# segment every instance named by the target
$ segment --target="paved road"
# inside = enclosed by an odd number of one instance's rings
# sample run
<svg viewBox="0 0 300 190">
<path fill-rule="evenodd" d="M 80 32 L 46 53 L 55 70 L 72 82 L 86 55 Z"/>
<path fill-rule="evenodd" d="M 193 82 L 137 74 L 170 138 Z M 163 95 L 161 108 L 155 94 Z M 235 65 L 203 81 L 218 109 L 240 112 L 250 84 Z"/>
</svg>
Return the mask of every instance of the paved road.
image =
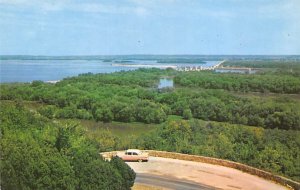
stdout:
<svg viewBox="0 0 300 190">
<path fill-rule="evenodd" d="M 184 180 L 170 177 L 166 177 L 157 175 L 149 174 L 137 173 L 135 183 L 146 184 L 144 185 L 156 186 L 169 189 L 178 190 L 186 190 L 184 189 L 193 190 L 215 190 L 216 188 L 211 187 L 197 183 L 196 183 L 192 181 Z"/>
<path fill-rule="evenodd" d="M 138 183 L 164 187 L 170 189 L 202 189 L 207 190 L 212 189 L 235 190 L 287 190 L 287 188 L 256 176 L 234 169 L 210 164 L 166 158 L 156 157 L 150 157 L 148 162 L 126 162 L 136 173 L 138 173 L 136 181 Z"/>
</svg>

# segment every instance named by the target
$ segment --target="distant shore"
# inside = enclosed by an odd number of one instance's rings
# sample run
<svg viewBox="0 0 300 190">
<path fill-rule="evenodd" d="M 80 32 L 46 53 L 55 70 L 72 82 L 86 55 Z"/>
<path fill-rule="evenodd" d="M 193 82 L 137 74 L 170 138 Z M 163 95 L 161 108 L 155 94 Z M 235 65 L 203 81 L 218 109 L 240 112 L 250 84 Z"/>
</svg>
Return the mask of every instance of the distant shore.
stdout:
<svg viewBox="0 0 300 190">
<path fill-rule="evenodd" d="M 50 80 L 48 81 L 46 81 L 44 82 L 54 84 L 61 81 L 59 80 Z"/>
</svg>

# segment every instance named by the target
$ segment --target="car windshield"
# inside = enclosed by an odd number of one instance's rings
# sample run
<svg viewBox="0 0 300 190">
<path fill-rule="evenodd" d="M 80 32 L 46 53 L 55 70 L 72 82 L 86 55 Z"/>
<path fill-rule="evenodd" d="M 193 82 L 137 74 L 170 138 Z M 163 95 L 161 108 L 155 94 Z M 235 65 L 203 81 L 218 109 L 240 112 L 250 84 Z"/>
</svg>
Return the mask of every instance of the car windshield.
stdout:
<svg viewBox="0 0 300 190">
<path fill-rule="evenodd" d="M 128 155 L 139 155 L 141 153 L 138 151 L 126 151 L 125 154 Z"/>
</svg>

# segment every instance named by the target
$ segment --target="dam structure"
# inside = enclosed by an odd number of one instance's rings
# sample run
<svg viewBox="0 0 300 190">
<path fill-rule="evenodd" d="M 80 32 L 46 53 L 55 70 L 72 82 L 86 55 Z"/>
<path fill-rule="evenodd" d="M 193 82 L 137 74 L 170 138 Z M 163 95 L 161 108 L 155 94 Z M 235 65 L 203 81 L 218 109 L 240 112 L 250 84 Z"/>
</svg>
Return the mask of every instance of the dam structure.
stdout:
<svg viewBox="0 0 300 190">
<path fill-rule="evenodd" d="M 187 66 L 177 67 L 176 70 L 179 71 L 199 71 L 210 70 L 214 70 L 220 67 L 226 60 L 222 60 L 224 61 L 221 61 L 218 63 L 212 66 L 207 67 L 199 66 Z"/>
</svg>

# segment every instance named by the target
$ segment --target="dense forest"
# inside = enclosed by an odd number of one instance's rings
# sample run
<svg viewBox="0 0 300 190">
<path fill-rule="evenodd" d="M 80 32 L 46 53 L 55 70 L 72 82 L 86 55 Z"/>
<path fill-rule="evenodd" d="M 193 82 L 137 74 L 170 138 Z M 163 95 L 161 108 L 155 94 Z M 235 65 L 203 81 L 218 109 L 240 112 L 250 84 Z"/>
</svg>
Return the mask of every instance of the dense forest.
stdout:
<svg viewBox="0 0 300 190">
<path fill-rule="evenodd" d="M 237 96 L 227 89 L 233 90 L 244 91 L 247 86 L 247 91 L 256 91 L 258 88 L 267 93 L 266 91 L 279 91 L 285 93 L 299 93 L 300 87 L 300 77 L 268 74 L 262 75 L 222 74 L 207 72 L 176 72 L 172 70 L 163 71 L 158 69 L 142 69 L 137 71 L 123 72 L 108 74 L 84 74 L 77 77 L 68 78 L 54 85 L 36 81 L 30 84 L 5 84 L 1 85 L 1 100 L 15 100 L 19 99 L 33 101 L 37 101 L 46 105 L 39 110 L 40 113 L 49 118 L 67 118 L 90 119 L 107 122 L 114 121 L 128 122 L 161 123 L 165 121 L 168 115 L 176 115 L 184 117 L 185 119 L 196 118 L 206 120 L 225 122 L 270 128 L 289 129 L 300 130 L 300 112 L 299 101 L 287 98 L 264 99 L 241 97 Z M 159 78 L 168 75 L 173 75 L 176 88 L 157 90 L 155 86 L 157 85 Z"/>
<path fill-rule="evenodd" d="M 208 72 L 188 72 L 190 73 L 185 72 L 175 77 L 175 83 L 176 83 L 182 86 L 195 87 L 199 87 L 209 89 L 223 89 L 231 91 L 250 92 L 271 92 L 276 93 L 299 94 L 300 92 L 300 79 L 299 75 L 295 76 L 288 74 L 283 74 L 279 75 L 276 73 L 248 75 L 227 73 L 220 74 L 216 73 Z"/>
<path fill-rule="evenodd" d="M 92 139 L 86 137 L 84 129 L 76 125 L 61 125 L 46 118 L 36 113 L 26 110 L 19 101 L 15 104 L 1 103 L 0 117 L 1 141 L 0 139 L 1 157 L 1 163 L 0 167 L 1 175 L 1 189 L 5 190 L 14 189 L 88 189 L 92 190 L 97 189 L 105 189 L 108 187 L 111 189 L 130 189 L 134 182 L 135 174 L 133 170 L 118 158 L 114 158 L 111 162 L 104 161 L 99 155 L 99 144 Z"/>
<path fill-rule="evenodd" d="M 142 149 L 149 149 L 162 150 L 207 156 L 225 159 L 247 164 L 277 174 L 286 176 L 295 180 L 300 181 L 300 165 L 298 161 L 300 160 L 300 131 L 289 131 L 274 129 L 267 129 L 238 125 L 234 125 L 226 123 L 212 122 L 205 122 L 197 120 L 192 120 L 188 121 L 182 120 L 177 121 L 171 121 L 167 122 L 161 127 L 152 132 L 142 136 L 133 142 L 130 146 L 135 146 Z"/>
<path fill-rule="evenodd" d="M 45 177 L 52 172 L 58 172 L 53 177 L 66 174 L 69 178 L 58 178 L 64 180 L 71 180 L 71 182 L 61 181 L 62 184 L 71 184 L 68 188 L 86 187 L 85 176 L 81 172 L 91 171 L 99 174 L 94 180 L 99 187 L 104 184 L 100 181 L 107 181 L 106 185 L 113 182 L 116 188 L 119 185 L 129 188 L 133 184 L 134 174 L 119 160 L 108 163 L 101 160 L 98 155 L 99 151 L 130 148 L 155 149 L 202 155 L 227 159 L 244 163 L 295 179 L 300 180 L 300 166 L 297 161 L 300 157 L 300 103 L 299 99 L 300 89 L 300 76 L 283 73 L 267 72 L 253 75 L 216 73 L 212 72 L 178 72 L 171 69 L 162 70 L 158 69 L 140 69 L 135 71 L 121 72 L 109 74 L 93 74 L 89 73 L 65 79 L 55 84 L 51 84 L 40 81 L 29 83 L 1 84 L 1 132 L 2 136 L 1 143 L 4 159 L 2 172 L 15 171 L 8 174 L 7 182 L 5 187 L 9 188 L 32 183 L 14 172 L 29 172 L 28 175 L 33 176 L 44 172 Z M 74 124 L 64 126 L 59 124 L 61 119 L 76 119 L 107 123 L 114 121 L 130 123 L 135 122 L 156 124 L 158 127 L 150 133 L 133 139 L 129 142 L 123 142 L 113 134 L 103 134 L 99 136 L 93 136 L 85 135 L 81 127 Z M 25 171 L 17 169 L 21 161 L 15 161 L 22 153 L 39 155 L 27 155 L 42 159 L 25 161 L 31 166 Z M 175 88 L 157 89 L 159 78 L 169 77 L 174 78 Z M 52 161 L 47 159 L 57 159 L 63 166 L 64 171 L 54 171 L 55 168 L 48 168 L 39 172 Z M 35 110 L 22 108 L 22 101 L 36 102 L 39 106 Z M 44 183 L 43 179 L 47 179 L 50 184 L 55 181 L 44 177 L 38 185 L 28 188 L 37 188 Z M 106 174 L 101 173 L 101 167 L 108 169 Z M 34 167 L 33 162 L 41 162 L 38 168 Z M 19 183 L 13 184 L 11 179 L 15 179 Z M 257 93 L 258 95 L 248 96 L 249 93 Z M 50 151 L 56 158 L 49 157 Z M 296 94 L 296 98 L 291 98 L 291 94 Z M 61 184 L 52 184 L 54 188 Z M 92 167 L 96 162 L 98 167 Z"/>
</svg>

